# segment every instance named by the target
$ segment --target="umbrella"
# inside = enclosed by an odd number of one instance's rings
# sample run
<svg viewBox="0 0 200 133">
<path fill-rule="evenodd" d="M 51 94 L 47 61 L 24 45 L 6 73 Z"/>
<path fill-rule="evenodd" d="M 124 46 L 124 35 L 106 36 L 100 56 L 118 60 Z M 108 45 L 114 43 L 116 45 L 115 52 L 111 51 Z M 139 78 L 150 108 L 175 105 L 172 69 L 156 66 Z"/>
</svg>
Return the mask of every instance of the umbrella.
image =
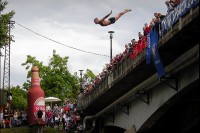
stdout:
<svg viewBox="0 0 200 133">
<path fill-rule="evenodd" d="M 61 101 L 61 99 L 54 97 L 47 97 L 46 99 L 45 97 L 45 102 L 56 102 Z"/>
<path fill-rule="evenodd" d="M 45 102 L 50 102 L 51 104 L 51 109 L 52 107 L 52 102 L 57 102 L 61 101 L 61 99 L 54 97 L 46 97 L 45 100 Z"/>
</svg>

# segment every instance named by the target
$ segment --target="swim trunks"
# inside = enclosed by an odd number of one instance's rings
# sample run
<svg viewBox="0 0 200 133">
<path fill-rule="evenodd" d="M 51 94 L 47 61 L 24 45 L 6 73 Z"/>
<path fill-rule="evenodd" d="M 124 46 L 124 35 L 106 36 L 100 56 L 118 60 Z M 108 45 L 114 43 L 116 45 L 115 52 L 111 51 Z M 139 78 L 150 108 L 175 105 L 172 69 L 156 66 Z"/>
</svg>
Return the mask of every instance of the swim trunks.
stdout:
<svg viewBox="0 0 200 133">
<path fill-rule="evenodd" d="M 111 23 L 111 24 L 115 23 L 115 17 L 112 17 L 108 19 Z"/>
</svg>

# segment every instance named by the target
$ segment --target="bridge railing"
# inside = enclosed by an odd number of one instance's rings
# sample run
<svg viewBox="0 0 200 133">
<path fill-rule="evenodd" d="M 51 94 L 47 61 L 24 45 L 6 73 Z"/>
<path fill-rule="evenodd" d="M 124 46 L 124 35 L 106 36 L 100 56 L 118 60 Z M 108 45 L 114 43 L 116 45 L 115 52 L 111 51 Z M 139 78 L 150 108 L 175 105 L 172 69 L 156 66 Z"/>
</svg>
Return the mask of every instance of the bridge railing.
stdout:
<svg viewBox="0 0 200 133">
<path fill-rule="evenodd" d="M 142 51 L 142 52 L 137 55 L 134 59 L 130 58 L 130 57 L 128 54 L 125 58 L 125 59 L 118 63 L 102 81 L 97 87 L 95 87 L 93 91 L 88 94 L 84 95 L 82 95 L 78 101 L 78 108 L 85 107 L 94 101 L 98 98 L 109 89 L 119 80 L 124 76 L 127 74 L 138 65 L 145 59 L 145 50 Z"/>
<path fill-rule="evenodd" d="M 78 109 L 85 108 L 97 99 L 104 93 L 109 89 L 117 82 L 126 75 L 132 70 L 136 67 L 143 61 L 145 60 L 146 49 L 145 51 L 145 49 L 137 55 L 133 60 L 129 55 L 127 56 L 113 68 L 112 69 L 109 74 L 108 73 L 98 86 L 95 87 L 93 91 L 88 94 L 85 95 L 83 94 L 79 97 L 77 105 Z M 159 44 L 163 44 L 179 31 L 185 26 L 194 18 L 199 14 L 199 6 L 196 6 L 199 3 L 199 0 L 196 0 L 192 1 L 197 3 L 193 4 L 190 1 L 190 0 L 184 0 L 182 4 L 183 5 L 188 2 L 191 6 L 190 8 L 196 7 L 194 9 L 188 10 L 186 7 L 187 12 L 190 12 L 185 16 L 183 16 L 187 13 L 183 14 L 181 12 L 181 17 L 185 17 L 183 18 L 181 18 L 173 23 L 171 23 L 171 27 L 166 21 L 168 20 L 165 18 L 165 19 L 161 21 L 160 26 L 161 27 L 163 28 L 161 32 L 160 32 L 162 36 L 160 36 L 159 40 Z M 171 12 L 167 17 L 172 16 L 173 16 L 173 13 L 177 15 L 176 11 L 175 13 Z M 181 10 L 180 7 L 178 7 L 177 12 L 183 11 L 185 10 Z M 167 32 L 165 28 L 167 27 Z"/>
</svg>

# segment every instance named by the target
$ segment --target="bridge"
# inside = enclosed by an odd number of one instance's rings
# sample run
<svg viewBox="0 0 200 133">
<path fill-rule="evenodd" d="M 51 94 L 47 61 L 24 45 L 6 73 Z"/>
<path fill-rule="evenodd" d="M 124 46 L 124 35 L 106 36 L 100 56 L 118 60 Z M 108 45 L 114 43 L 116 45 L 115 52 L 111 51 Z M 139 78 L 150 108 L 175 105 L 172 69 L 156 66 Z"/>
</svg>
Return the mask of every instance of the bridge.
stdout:
<svg viewBox="0 0 200 133">
<path fill-rule="evenodd" d="M 183 133 L 198 131 L 200 131 L 199 124 L 199 115 L 200 100 L 199 96 L 200 92 L 198 88 L 199 86 L 199 0 L 184 0 L 173 12 L 168 14 L 160 23 L 160 31 L 159 44 L 158 42 L 160 56 L 164 65 L 165 73 L 164 77 L 158 78 L 154 64 L 146 64 L 146 49 L 141 52 L 133 59 L 128 56 L 114 68 L 112 70 L 104 79 L 90 94 L 84 95 L 78 100 L 78 109 L 83 117 L 83 125 L 85 132 L 104 133 L 121 133 L 125 132 L 150 133 L 159 132 L 166 133 L 170 132 Z"/>
</svg>

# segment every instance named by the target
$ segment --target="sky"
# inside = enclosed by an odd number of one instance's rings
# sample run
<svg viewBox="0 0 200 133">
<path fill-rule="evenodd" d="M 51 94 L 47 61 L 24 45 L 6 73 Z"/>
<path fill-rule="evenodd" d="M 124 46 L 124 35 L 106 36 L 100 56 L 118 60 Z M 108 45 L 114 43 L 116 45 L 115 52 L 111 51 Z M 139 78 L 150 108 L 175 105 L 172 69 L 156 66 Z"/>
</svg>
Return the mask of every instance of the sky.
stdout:
<svg viewBox="0 0 200 133">
<path fill-rule="evenodd" d="M 22 86 L 27 79 L 27 70 L 21 64 L 25 62 L 28 54 L 34 57 L 39 61 L 43 61 L 43 65 L 48 65 L 49 60 L 53 54 L 53 50 L 62 57 L 69 56 L 68 64 L 68 68 L 71 74 L 77 72 L 79 77 L 79 70 L 84 70 L 83 73 L 88 69 L 92 70 L 96 76 L 103 70 L 104 66 L 110 62 L 110 35 L 107 31 L 114 31 L 112 42 L 112 55 L 113 57 L 118 54 L 123 52 L 125 48 L 125 44 L 129 43 L 133 38 L 138 39 L 138 32 L 142 32 L 142 29 L 145 23 L 150 23 L 154 12 L 159 12 L 165 15 L 167 10 L 164 0 L 7 0 L 8 4 L 3 13 L 6 13 L 14 9 L 16 15 L 11 19 L 16 22 L 11 32 L 14 37 L 15 42 L 11 42 L 10 59 L 10 83 L 12 87 L 17 85 Z M 102 18 L 112 10 L 111 18 L 125 9 L 132 9 L 132 11 L 125 14 L 117 21 L 111 25 L 103 27 L 94 23 L 94 18 Z M 2 58 L 1 66 L 3 74 L 3 56 Z M 4 54 L 4 50 L 2 49 L 2 53 Z M 86 51 L 86 52 L 79 51 L 81 50 Z M 90 54 L 95 53 L 97 54 Z"/>
</svg>

